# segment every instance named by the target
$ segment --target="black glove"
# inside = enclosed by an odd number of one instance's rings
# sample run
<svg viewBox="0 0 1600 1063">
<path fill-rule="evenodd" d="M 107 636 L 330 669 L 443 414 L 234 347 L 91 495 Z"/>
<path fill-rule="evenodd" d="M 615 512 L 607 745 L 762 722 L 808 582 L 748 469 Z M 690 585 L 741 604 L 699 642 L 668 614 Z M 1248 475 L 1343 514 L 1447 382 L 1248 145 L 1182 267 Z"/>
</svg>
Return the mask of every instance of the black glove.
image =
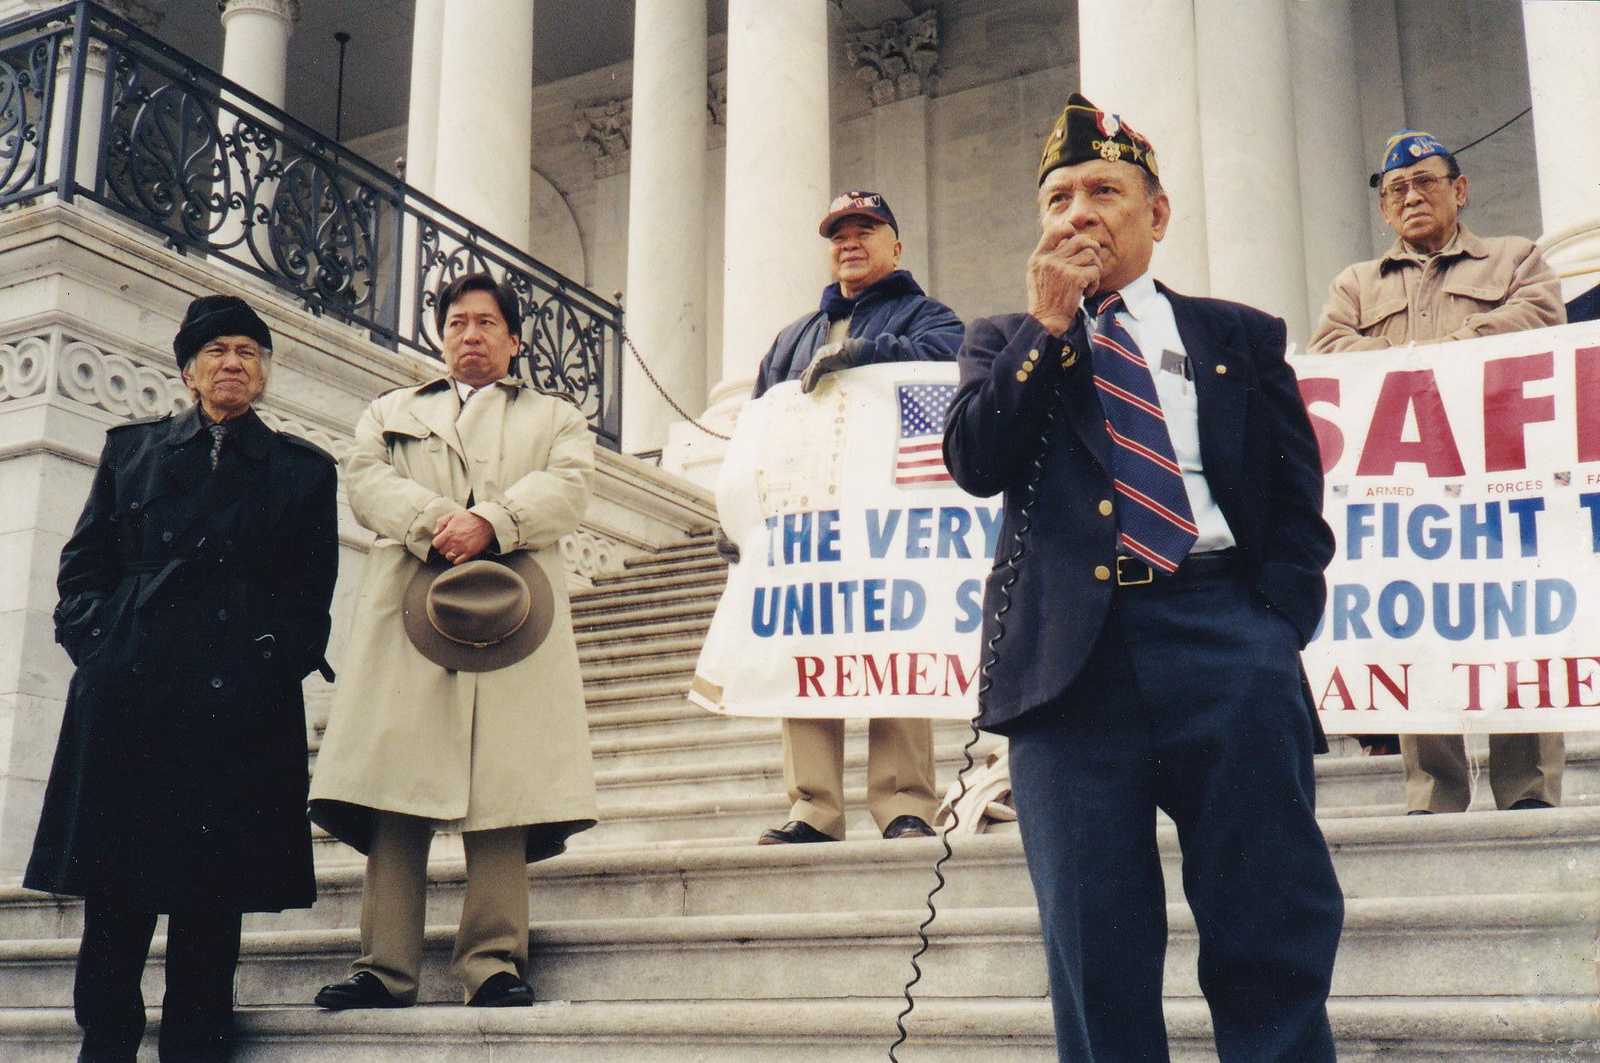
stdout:
<svg viewBox="0 0 1600 1063">
<path fill-rule="evenodd" d="M 716 531 L 715 542 L 715 549 L 719 556 L 730 565 L 739 563 L 741 555 L 738 545 L 728 538 L 723 529 L 719 526 Z"/>
<path fill-rule="evenodd" d="M 808 394 L 815 389 L 823 376 L 831 372 L 861 364 L 864 355 L 869 345 L 866 340 L 856 337 L 832 344 L 828 344 L 818 349 L 810 363 L 803 372 L 801 379 L 802 392 Z"/>
</svg>

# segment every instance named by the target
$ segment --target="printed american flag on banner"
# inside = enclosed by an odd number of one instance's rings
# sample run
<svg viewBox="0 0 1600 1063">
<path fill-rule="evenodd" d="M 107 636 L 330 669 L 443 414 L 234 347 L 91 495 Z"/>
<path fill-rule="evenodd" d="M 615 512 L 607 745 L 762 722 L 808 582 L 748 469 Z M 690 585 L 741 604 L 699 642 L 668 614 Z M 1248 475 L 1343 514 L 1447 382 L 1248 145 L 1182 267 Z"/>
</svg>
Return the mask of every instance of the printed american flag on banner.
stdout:
<svg viewBox="0 0 1600 1063">
<path fill-rule="evenodd" d="M 956 384 L 917 383 L 897 385 L 899 412 L 899 439 L 896 455 L 894 481 L 897 486 L 905 487 L 953 484 L 953 480 L 943 461 L 942 446 L 946 412 L 956 393 Z"/>
</svg>

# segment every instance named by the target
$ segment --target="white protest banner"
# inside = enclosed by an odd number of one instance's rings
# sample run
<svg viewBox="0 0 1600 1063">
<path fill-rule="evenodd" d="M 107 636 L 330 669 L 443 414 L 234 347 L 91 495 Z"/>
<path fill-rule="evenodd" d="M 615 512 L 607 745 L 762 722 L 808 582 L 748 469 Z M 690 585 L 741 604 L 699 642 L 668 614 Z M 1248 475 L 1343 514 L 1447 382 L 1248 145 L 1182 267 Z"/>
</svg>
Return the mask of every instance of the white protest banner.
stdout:
<svg viewBox="0 0 1600 1063">
<path fill-rule="evenodd" d="M 1329 606 L 1303 659 L 1326 731 L 1340 733 L 1454 733 L 1600 730 L 1600 324 L 1588 323 L 1445 344 L 1371 352 L 1300 356 L 1291 360 L 1321 445 L 1326 482 L 1324 513 L 1339 547 L 1328 572 Z"/>
<path fill-rule="evenodd" d="M 716 496 L 722 526 L 741 549 L 699 658 L 689 700 L 709 710 L 738 715 L 804 717 L 894 716 L 968 718 L 976 711 L 983 581 L 991 564 L 1001 513 L 999 498 L 980 502 L 953 484 L 941 458 L 944 412 L 957 389 L 954 364 L 913 362 L 869 366 L 830 375 L 808 396 L 794 383 L 781 384 L 744 409 L 721 471 Z"/>
</svg>

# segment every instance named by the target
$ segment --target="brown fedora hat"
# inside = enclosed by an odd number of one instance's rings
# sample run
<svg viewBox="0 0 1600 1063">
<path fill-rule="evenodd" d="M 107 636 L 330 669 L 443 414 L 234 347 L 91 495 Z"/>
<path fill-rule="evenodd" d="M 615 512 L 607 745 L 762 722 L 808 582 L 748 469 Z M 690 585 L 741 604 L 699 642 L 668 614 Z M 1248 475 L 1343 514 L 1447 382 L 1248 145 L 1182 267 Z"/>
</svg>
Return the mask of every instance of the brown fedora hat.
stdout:
<svg viewBox="0 0 1600 1063">
<path fill-rule="evenodd" d="M 403 621 L 407 635 L 421 654 L 438 665 L 454 671 L 483 672 L 507 667 L 530 655 L 543 641 L 552 626 L 555 606 L 553 589 L 539 564 L 530 552 L 517 551 L 508 556 L 474 560 L 454 567 L 441 560 L 417 568 L 403 595 Z"/>
</svg>

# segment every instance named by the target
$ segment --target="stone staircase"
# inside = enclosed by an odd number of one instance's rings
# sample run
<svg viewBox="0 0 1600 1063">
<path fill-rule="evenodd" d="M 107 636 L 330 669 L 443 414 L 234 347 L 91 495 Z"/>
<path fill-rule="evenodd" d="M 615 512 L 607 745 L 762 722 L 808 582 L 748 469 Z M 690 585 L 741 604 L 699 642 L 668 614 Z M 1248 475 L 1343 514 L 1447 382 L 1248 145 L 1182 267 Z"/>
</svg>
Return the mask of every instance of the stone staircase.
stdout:
<svg viewBox="0 0 1600 1063">
<path fill-rule="evenodd" d="M 755 834 L 787 817 L 777 723 L 716 717 L 687 705 L 683 695 L 725 574 L 705 535 L 650 556 L 574 595 L 603 823 L 575 839 L 569 854 L 531 868 L 533 983 L 544 1005 L 495 1013 L 462 1008 L 444 971 L 465 885 L 458 838 L 439 837 L 433 855 L 423 1006 L 398 1012 L 322 1013 L 307 1004 L 317 986 L 339 977 L 355 952 L 362 870 L 359 856 L 326 836 L 317 840 L 320 898 L 313 910 L 249 916 L 237 985 L 245 1061 L 551 1060 L 566 1063 L 837 1063 L 886 1059 L 938 841 L 881 842 L 863 810 L 865 724 L 847 726 L 846 771 L 855 806 L 844 844 L 757 848 Z M 1318 764 L 1320 815 L 1349 901 L 1331 1008 L 1343 1060 L 1600 1060 L 1600 741 L 1570 740 L 1566 807 L 1552 811 L 1404 818 L 1398 758 L 1323 757 Z M 1016 833 L 958 839 L 902 1061 L 1053 1061 L 1038 922 Z M 74 901 L 0 889 L 0 1059 L 70 1061 L 76 1051 L 69 996 L 82 908 Z M 1168 1017 L 1175 1059 L 1215 1059 L 1195 974 L 1194 924 L 1182 899 L 1174 831 L 1161 828 L 1169 894 Z M 956 722 L 935 725 L 941 783 L 952 781 L 968 729 Z M 147 1001 L 160 1002 L 163 942 L 158 937 L 144 983 Z"/>
</svg>

